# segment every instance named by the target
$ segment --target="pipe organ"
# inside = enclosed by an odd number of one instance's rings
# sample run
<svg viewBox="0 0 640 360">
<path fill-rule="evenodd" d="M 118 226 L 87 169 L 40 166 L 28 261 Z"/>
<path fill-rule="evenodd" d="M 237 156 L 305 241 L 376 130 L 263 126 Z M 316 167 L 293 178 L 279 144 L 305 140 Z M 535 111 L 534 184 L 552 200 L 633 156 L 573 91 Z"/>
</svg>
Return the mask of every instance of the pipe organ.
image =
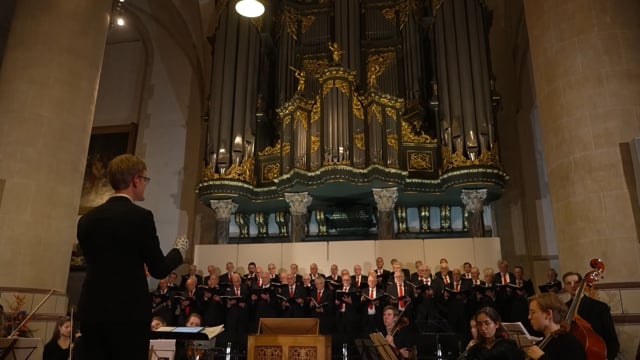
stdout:
<svg viewBox="0 0 640 360">
<path fill-rule="evenodd" d="M 211 110 L 209 115 L 206 166 L 196 192 L 205 205 L 231 199 L 235 207 L 240 237 L 267 236 L 267 217 L 274 217 L 276 235 L 298 242 L 310 236 L 308 226 L 312 214 L 318 226 L 316 237 L 339 235 L 388 238 L 411 232 L 414 237 L 436 231 L 426 218 L 436 209 L 444 222 L 438 231 L 451 231 L 451 207 L 463 208 L 465 231 L 468 216 L 481 216 L 481 211 L 465 209 L 463 205 L 480 198 L 480 208 L 499 197 L 508 177 L 500 165 L 494 124 L 500 98 L 494 91 L 488 40 L 492 13 L 481 0 L 348 0 L 288 0 L 267 2 L 267 12 L 259 19 L 241 18 L 228 2 L 222 1 L 218 28 L 212 38 L 213 52 Z M 412 230 L 407 225 L 407 212 L 412 207 L 419 216 L 419 226 Z M 296 202 L 296 212 L 291 212 L 292 194 L 301 194 L 303 202 Z M 248 231 L 249 214 L 259 230 L 255 235 Z M 383 188 L 386 197 L 375 195 Z M 473 236 L 483 236 L 481 228 Z"/>
</svg>

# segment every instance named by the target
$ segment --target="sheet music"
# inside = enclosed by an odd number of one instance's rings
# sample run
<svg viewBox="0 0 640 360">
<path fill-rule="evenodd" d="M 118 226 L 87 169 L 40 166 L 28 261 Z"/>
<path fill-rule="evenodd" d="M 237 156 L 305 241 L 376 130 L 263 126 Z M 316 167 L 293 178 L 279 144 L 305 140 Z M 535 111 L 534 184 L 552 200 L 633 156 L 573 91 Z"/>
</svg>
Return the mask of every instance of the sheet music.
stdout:
<svg viewBox="0 0 640 360">
<path fill-rule="evenodd" d="M 513 323 L 502 323 L 502 325 L 508 333 L 511 338 L 516 341 L 519 347 L 525 347 L 535 345 L 536 342 L 541 340 L 542 338 L 531 336 L 521 322 L 517 322 Z"/>
</svg>

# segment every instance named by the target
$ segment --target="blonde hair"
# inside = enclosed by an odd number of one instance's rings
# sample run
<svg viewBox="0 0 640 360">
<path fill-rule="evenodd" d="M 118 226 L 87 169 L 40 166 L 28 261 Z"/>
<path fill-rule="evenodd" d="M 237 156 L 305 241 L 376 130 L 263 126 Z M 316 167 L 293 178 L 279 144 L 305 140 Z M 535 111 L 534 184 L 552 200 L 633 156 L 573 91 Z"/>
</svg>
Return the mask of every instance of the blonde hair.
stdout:
<svg viewBox="0 0 640 360">
<path fill-rule="evenodd" d="M 568 312 L 568 309 L 566 305 L 560 298 L 557 294 L 553 293 L 544 293 L 537 295 L 530 300 L 530 303 L 534 302 L 537 304 L 541 311 L 546 312 L 550 310 L 552 311 L 552 321 L 557 324 L 563 325 L 563 322 Z"/>
<path fill-rule="evenodd" d="M 116 157 L 109 162 L 107 171 L 110 184 L 115 191 L 122 190 L 128 188 L 133 178 L 143 173 L 146 169 L 146 165 L 143 160 L 134 155 L 128 154 L 124 154 Z"/>
</svg>

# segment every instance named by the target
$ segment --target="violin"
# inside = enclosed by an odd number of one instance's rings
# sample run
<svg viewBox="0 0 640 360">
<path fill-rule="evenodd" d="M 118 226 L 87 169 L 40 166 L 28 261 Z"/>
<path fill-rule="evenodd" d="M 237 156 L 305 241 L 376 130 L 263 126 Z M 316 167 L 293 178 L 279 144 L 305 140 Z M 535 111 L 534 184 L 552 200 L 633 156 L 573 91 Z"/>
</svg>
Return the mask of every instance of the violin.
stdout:
<svg viewBox="0 0 640 360">
<path fill-rule="evenodd" d="M 602 338 L 596 333 L 588 322 L 578 315 L 577 311 L 581 300 L 584 294 L 585 287 L 591 288 L 596 281 L 600 278 L 605 269 L 605 264 L 599 259 L 595 258 L 590 261 L 590 266 L 594 269 L 586 273 L 579 286 L 574 299 L 565 318 L 565 320 L 569 326 L 569 332 L 578 339 L 583 346 L 587 355 L 587 360 L 601 360 L 606 359 L 606 344 Z"/>
</svg>

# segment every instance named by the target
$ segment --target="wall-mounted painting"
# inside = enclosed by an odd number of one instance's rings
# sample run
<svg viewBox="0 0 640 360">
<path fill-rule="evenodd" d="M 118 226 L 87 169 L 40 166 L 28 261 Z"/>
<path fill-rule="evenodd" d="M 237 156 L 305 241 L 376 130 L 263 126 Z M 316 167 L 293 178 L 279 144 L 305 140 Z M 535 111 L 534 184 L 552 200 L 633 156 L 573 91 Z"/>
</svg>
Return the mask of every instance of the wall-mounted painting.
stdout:
<svg viewBox="0 0 640 360">
<path fill-rule="evenodd" d="M 92 130 L 84 176 L 80 204 L 80 214 L 84 214 L 90 209 L 103 203 L 113 192 L 107 177 L 107 166 L 110 160 L 119 155 L 127 153 L 134 154 L 137 131 L 137 125 L 133 123 L 128 125 L 94 127 Z"/>
</svg>

